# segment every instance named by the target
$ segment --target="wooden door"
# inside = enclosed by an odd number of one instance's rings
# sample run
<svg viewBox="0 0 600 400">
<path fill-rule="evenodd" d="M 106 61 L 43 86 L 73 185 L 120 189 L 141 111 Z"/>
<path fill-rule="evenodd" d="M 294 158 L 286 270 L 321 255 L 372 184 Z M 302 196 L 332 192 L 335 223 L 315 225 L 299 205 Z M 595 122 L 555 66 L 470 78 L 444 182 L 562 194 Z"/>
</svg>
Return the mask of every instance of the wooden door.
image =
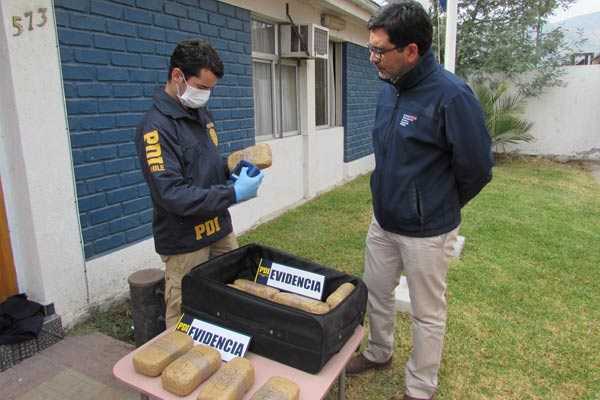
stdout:
<svg viewBox="0 0 600 400">
<path fill-rule="evenodd" d="M 0 302 L 2 302 L 8 297 L 17 293 L 16 273 L 15 272 L 9 233 L 5 206 L 2 187 L 2 183 L 0 178 Z"/>
</svg>

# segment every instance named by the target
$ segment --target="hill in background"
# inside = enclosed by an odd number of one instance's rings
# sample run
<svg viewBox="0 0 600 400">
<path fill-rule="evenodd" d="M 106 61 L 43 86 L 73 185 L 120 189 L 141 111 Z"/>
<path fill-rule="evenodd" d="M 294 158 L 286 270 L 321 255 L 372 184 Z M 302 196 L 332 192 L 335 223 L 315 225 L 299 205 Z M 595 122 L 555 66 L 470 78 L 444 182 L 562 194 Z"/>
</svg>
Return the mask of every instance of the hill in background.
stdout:
<svg viewBox="0 0 600 400">
<path fill-rule="evenodd" d="M 578 51 L 585 52 L 592 52 L 595 54 L 600 54 L 600 12 L 596 12 L 594 13 L 588 14 L 567 19 L 559 22 L 546 25 L 544 31 L 550 31 L 560 26 L 565 33 L 565 37 L 569 43 L 575 43 L 579 38 L 578 32 L 581 32 L 581 37 L 588 39 L 581 47 Z"/>
</svg>

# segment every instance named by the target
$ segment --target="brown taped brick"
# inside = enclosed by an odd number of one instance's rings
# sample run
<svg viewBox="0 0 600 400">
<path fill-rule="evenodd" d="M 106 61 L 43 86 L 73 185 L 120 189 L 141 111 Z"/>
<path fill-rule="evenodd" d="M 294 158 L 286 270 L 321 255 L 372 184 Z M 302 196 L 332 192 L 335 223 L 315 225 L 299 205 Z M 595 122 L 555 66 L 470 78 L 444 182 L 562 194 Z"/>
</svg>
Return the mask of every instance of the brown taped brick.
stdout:
<svg viewBox="0 0 600 400">
<path fill-rule="evenodd" d="M 229 170 L 233 171 L 237 165 L 242 159 L 250 162 L 260 169 L 264 169 L 270 167 L 272 164 L 272 157 L 270 145 L 264 143 L 260 143 L 244 149 L 236 151 L 230 154 L 227 160 Z"/>
<path fill-rule="evenodd" d="M 209 379 L 200 391 L 197 400 L 241 400 L 245 394 L 254 384 L 254 369 L 249 360 L 239 357 L 235 357 L 223 366 L 212 376 Z"/>
<path fill-rule="evenodd" d="M 299 309 L 312 313 L 317 314 L 324 314 L 330 311 L 329 305 L 326 303 L 321 301 L 296 294 L 292 293 L 288 293 L 280 292 L 273 297 L 272 300 L 277 303 L 287 305 Z"/>
<path fill-rule="evenodd" d="M 296 383 L 286 378 L 276 376 L 269 378 L 269 379 L 253 396 L 250 400 L 299 400 L 300 388 Z"/>
<path fill-rule="evenodd" d="M 179 396 L 185 396 L 189 394 L 219 369 L 221 362 L 220 352 L 210 347 L 202 345 L 197 345 L 167 366 L 161 375 L 161 382 L 164 389 Z"/>
<path fill-rule="evenodd" d="M 260 297 L 267 299 L 271 299 L 275 295 L 280 292 L 277 288 L 275 288 L 248 280 L 244 279 L 236 279 L 233 284 L 228 286 L 230 286 L 254 295 Z"/>
<path fill-rule="evenodd" d="M 330 310 L 334 308 L 339 304 L 347 297 L 348 297 L 355 287 L 352 283 L 344 283 L 337 288 L 334 292 L 327 297 L 326 302 L 330 307 Z"/>
<path fill-rule="evenodd" d="M 176 359 L 193 347 L 193 339 L 186 334 L 178 331 L 173 331 L 159 338 L 133 355 L 133 363 L 135 371 L 141 374 L 152 377 L 159 376 L 167 366 Z"/>
</svg>

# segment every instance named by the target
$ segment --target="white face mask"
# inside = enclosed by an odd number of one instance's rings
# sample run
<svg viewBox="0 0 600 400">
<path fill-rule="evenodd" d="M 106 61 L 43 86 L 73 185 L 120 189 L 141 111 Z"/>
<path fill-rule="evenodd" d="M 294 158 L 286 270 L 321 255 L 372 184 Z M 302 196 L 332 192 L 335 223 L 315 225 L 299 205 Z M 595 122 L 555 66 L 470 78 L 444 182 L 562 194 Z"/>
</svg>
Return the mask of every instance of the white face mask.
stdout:
<svg viewBox="0 0 600 400">
<path fill-rule="evenodd" d="M 208 102 L 210 95 L 211 91 L 206 89 L 198 89 L 191 86 L 187 84 L 187 82 L 184 77 L 184 81 L 186 85 L 186 88 L 183 94 L 179 95 L 179 88 L 177 85 L 177 95 L 181 103 L 185 106 L 190 108 L 195 109 L 199 108 L 203 106 Z"/>
</svg>

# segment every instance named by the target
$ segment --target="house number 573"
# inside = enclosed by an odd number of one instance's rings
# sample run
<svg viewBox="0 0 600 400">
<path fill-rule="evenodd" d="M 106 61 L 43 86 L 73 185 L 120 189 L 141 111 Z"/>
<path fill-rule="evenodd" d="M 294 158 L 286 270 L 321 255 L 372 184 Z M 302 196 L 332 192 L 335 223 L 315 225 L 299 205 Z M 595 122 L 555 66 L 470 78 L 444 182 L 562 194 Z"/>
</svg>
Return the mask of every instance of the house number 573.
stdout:
<svg viewBox="0 0 600 400">
<path fill-rule="evenodd" d="M 30 31 L 34 29 L 34 25 L 37 27 L 41 27 L 45 25 L 48 21 L 47 14 L 47 8 L 38 8 L 37 13 L 30 11 L 24 13 L 23 17 L 19 16 L 12 16 L 12 25 L 15 30 L 12 36 L 17 36 L 21 35 L 24 31 L 26 29 Z"/>
</svg>

